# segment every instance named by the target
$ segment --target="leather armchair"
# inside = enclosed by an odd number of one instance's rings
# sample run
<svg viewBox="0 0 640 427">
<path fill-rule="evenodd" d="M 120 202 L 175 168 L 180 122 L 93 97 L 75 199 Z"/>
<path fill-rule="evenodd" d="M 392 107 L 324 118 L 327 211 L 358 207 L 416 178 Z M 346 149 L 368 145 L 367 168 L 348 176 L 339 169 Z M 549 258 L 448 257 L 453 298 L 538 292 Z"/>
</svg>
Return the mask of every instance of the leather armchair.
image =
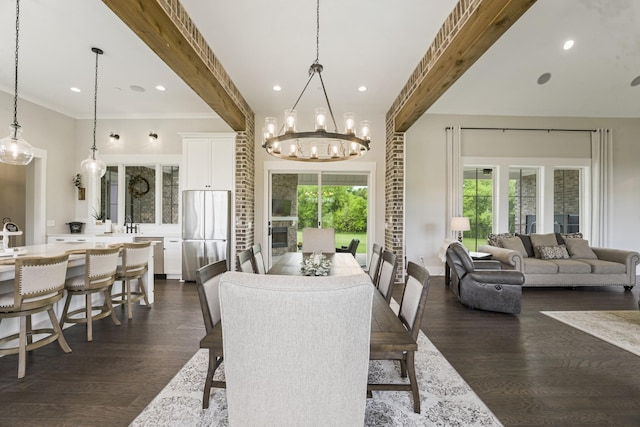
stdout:
<svg viewBox="0 0 640 427">
<path fill-rule="evenodd" d="M 521 312 L 521 302 L 522 286 L 524 282 L 524 276 L 521 272 L 509 270 L 501 270 L 499 262 L 485 261 L 474 262 L 465 249 L 459 242 L 453 242 L 446 251 L 446 262 L 451 271 L 451 278 L 449 286 L 463 304 L 472 308 L 489 311 L 517 314 Z"/>
</svg>

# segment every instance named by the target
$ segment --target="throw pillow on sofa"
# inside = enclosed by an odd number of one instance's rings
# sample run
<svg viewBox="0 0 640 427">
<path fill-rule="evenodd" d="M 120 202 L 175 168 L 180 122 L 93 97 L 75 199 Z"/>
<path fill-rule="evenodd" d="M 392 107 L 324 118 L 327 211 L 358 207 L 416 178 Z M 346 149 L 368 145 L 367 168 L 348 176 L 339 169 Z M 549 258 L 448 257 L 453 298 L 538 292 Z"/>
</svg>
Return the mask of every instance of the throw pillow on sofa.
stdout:
<svg viewBox="0 0 640 427">
<path fill-rule="evenodd" d="M 535 255 L 533 247 L 531 240 L 530 235 L 526 234 L 520 234 L 516 233 L 516 236 L 520 238 L 526 250 L 527 256 L 532 258 L 536 256 Z"/>
<path fill-rule="evenodd" d="M 565 241 L 566 246 L 571 258 L 592 259 L 597 259 L 596 255 L 590 247 L 588 240 L 576 238 L 570 238 Z"/>
<path fill-rule="evenodd" d="M 507 238 L 502 238 L 498 240 L 499 245 L 503 248 L 518 251 L 524 258 L 528 257 L 527 251 L 522 241 L 519 237 L 505 237 Z"/>
<path fill-rule="evenodd" d="M 543 247 L 558 246 L 558 244 L 555 233 L 550 233 L 546 234 L 530 234 L 531 241 L 534 249 L 534 254 L 535 258 L 541 258 L 540 251 L 539 253 L 538 247 Z"/>
<path fill-rule="evenodd" d="M 509 233 L 502 233 L 498 234 L 488 234 L 487 237 L 488 244 L 492 246 L 501 247 L 499 243 L 499 240 L 503 238 L 514 237 L 513 234 Z"/>
<path fill-rule="evenodd" d="M 537 248 L 541 255 L 541 259 L 545 260 L 560 259 L 569 259 L 570 257 L 565 246 L 566 245 L 558 245 L 556 246 L 538 246 Z"/>
</svg>

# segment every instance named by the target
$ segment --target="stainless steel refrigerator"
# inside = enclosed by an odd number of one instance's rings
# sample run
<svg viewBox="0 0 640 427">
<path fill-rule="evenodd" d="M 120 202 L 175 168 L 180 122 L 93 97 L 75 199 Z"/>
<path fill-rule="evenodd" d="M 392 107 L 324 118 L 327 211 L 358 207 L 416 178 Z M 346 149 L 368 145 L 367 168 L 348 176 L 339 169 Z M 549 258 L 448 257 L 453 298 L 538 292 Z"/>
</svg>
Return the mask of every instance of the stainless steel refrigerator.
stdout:
<svg viewBox="0 0 640 427">
<path fill-rule="evenodd" d="M 186 281 L 195 281 L 197 269 L 210 263 L 225 259 L 229 267 L 230 241 L 230 219 L 231 193 L 227 191 L 183 191 L 182 220 L 182 237 L 183 241 L 182 254 L 182 279 Z"/>
</svg>

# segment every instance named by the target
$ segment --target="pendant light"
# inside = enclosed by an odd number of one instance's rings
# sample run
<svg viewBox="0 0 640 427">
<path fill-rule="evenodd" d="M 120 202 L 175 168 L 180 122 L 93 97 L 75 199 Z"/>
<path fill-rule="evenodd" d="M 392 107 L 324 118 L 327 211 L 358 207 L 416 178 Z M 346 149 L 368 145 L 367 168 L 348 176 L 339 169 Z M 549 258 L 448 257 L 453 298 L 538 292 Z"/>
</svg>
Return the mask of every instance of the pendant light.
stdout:
<svg viewBox="0 0 640 427">
<path fill-rule="evenodd" d="M 90 49 L 96 54 L 95 77 L 94 106 L 93 138 L 93 144 L 89 156 L 81 162 L 81 166 L 82 172 L 86 175 L 92 175 L 98 178 L 100 178 L 105 175 L 106 170 L 106 166 L 104 162 L 97 158 L 96 138 L 97 116 L 97 103 L 98 81 L 98 61 L 99 55 L 103 54 L 103 51 L 98 48 L 94 47 Z"/>
<path fill-rule="evenodd" d="M 344 113 L 344 133 L 339 132 L 327 93 L 322 76 L 323 67 L 319 62 L 319 37 L 320 31 L 319 0 L 316 1 L 316 58 L 308 70 L 309 78 L 307 82 L 292 108 L 284 111 L 284 123 L 278 135 L 276 117 L 266 117 L 263 132 L 263 142 L 262 147 L 272 156 L 286 160 L 313 162 L 329 162 L 347 160 L 362 157 L 370 150 L 370 121 L 361 121 L 361 130 L 359 136 L 356 135 L 355 115 L 351 113 Z M 320 81 L 327 106 L 328 112 L 334 127 L 334 132 L 328 131 L 328 123 L 327 110 L 323 108 L 316 108 L 315 113 L 315 130 L 299 132 L 296 128 L 297 115 L 296 106 L 304 94 L 312 79 L 316 74 Z"/>
<path fill-rule="evenodd" d="M 13 122 L 10 126 L 10 135 L 0 140 L 0 162 L 15 165 L 28 165 L 34 157 L 33 147 L 29 143 L 22 138 L 22 130 L 17 120 L 18 77 L 18 63 L 19 41 L 19 0 L 16 0 L 16 33 L 15 56 L 15 74 L 14 97 L 14 111 Z"/>
</svg>

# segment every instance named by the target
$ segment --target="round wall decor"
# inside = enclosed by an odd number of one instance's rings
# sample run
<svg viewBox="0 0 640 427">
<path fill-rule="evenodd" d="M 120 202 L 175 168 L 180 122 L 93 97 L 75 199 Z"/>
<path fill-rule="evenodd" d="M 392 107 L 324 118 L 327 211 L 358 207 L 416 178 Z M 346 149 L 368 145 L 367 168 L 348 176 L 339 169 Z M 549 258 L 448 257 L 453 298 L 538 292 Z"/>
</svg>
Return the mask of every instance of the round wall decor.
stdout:
<svg viewBox="0 0 640 427">
<path fill-rule="evenodd" d="M 140 175 L 134 175 L 130 180 L 128 186 L 129 191 L 131 195 L 135 198 L 139 198 L 148 193 L 150 189 L 150 185 L 146 178 Z"/>
</svg>

